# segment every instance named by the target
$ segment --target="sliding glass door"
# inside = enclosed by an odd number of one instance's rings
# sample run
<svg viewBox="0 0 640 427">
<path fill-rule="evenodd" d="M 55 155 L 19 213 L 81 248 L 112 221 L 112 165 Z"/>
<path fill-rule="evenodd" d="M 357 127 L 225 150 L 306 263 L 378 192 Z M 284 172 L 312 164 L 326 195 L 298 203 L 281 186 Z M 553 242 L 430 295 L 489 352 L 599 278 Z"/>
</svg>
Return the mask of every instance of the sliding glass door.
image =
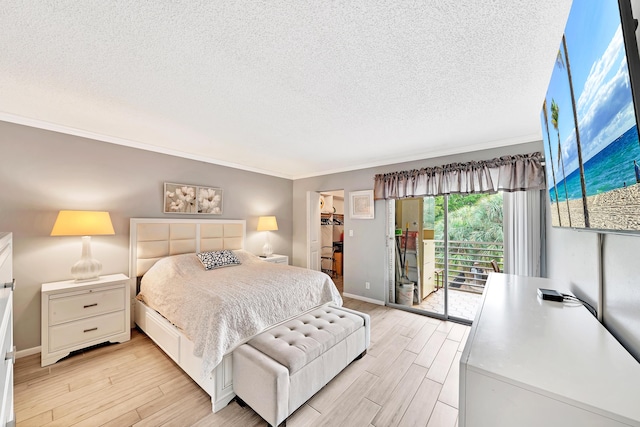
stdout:
<svg viewBox="0 0 640 427">
<path fill-rule="evenodd" d="M 393 255 L 395 261 L 390 263 L 396 272 L 389 282 L 395 282 L 389 293 L 389 303 L 400 308 L 420 312 L 441 318 L 450 318 L 465 322 L 473 320 L 489 272 L 501 268 L 503 256 L 502 209 L 502 193 L 492 194 L 454 195 L 397 200 L 394 204 L 395 214 L 393 218 L 395 222 Z"/>
<path fill-rule="evenodd" d="M 447 199 L 446 220 L 447 252 L 446 272 L 448 291 L 447 312 L 449 317 L 471 321 L 474 317 L 489 273 L 495 269 L 501 269 L 503 261 L 503 202 L 502 193 L 497 194 L 449 195 Z M 441 265 L 445 266 L 444 259 Z"/>
</svg>

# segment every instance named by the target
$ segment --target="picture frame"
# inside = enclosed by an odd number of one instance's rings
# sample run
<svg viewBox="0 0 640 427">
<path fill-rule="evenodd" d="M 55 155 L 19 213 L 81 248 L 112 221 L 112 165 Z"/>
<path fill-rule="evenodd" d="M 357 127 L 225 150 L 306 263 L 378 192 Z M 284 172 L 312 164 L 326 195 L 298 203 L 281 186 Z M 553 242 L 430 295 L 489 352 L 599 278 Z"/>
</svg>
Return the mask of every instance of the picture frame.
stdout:
<svg viewBox="0 0 640 427">
<path fill-rule="evenodd" d="M 164 199 L 163 210 L 164 214 L 194 214 L 221 215 L 223 212 L 223 189 L 216 187 L 202 186 L 165 182 L 164 186 L 163 201 Z"/>
<path fill-rule="evenodd" d="M 349 210 L 351 219 L 374 219 L 374 205 L 373 190 L 363 190 L 357 191 L 349 192 Z"/>
<path fill-rule="evenodd" d="M 194 214 L 197 212 L 196 201 L 196 186 L 186 184 L 170 183 L 164 182 L 164 201 L 163 212 L 173 214 Z"/>
<path fill-rule="evenodd" d="M 199 186 L 197 189 L 197 214 L 210 214 L 221 215 L 223 212 L 223 190 L 220 188 Z"/>
</svg>

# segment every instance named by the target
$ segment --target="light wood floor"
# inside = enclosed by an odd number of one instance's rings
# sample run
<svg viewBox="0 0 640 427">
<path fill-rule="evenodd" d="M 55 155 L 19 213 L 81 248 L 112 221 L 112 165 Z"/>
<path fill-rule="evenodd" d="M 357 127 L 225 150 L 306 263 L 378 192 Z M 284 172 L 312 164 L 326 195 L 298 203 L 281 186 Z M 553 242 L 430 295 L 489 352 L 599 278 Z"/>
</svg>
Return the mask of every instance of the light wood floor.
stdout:
<svg viewBox="0 0 640 427">
<path fill-rule="evenodd" d="M 235 401 L 217 413 L 212 413 L 210 398 L 142 333 L 134 330 L 130 342 L 85 351 L 45 368 L 41 368 L 39 354 L 19 359 L 15 363 L 15 407 L 18 426 L 227 426 L 233 427 L 264 426 L 265 422 L 249 408 L 241 408 Z M 459 362 L 462 350 L 469 332 L 469 327 L 345 298 L 345 306 L 368 313 L 372 316 L 371 347 L 365 357 L 353 363 L 288 419 L 287 426 L 404 426 L 457 427 Z"/>
</svg>

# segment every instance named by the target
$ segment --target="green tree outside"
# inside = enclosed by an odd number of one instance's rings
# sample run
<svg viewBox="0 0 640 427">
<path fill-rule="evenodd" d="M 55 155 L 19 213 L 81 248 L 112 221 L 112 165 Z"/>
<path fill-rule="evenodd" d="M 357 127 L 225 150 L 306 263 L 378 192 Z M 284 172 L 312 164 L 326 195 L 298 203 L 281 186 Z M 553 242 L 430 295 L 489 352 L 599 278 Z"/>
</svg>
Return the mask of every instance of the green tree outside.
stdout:
<svg viewBox="0 0 640 427">
<path fill-rule="evenodd" d="M 477 248 L 472 245 L 451 245 L 449 256 L 449 281 L 453 280 L 460 273 L 454 270 L 469 271 L 476 259 L 485 269 L 491 259 L 496 259 L 497 263 L 502 263 L 502 257 L 496 258 L 496 252 L 491 251 L 497 249 L 502 250 L 503 236 L 503 200 L 502 193 L 494 194 L 477 194 L 465 195 L 455 194 L 449 195 L 448 208 L 449 227 L 448 225 L 449 241 L 495 243 L 497 245 L 487 245 Z M 444 196 L 435 197 L 435 240 L 444 240 Z M 443 264 L 437 266 L 443 269 Z"/>
<path fill-rule="evenodd" d="M 494 194 L 477 194 L 465 195 L 455 194 L 449 195 L 448 209 L 449 213 L 449 240 L 456 240 L 490 242 L 503 242 L 503 200 L 501 192 Z M 444 197 L 440 196 L 435 198 L 435 240 L 444 240 Z"/>
</svg>

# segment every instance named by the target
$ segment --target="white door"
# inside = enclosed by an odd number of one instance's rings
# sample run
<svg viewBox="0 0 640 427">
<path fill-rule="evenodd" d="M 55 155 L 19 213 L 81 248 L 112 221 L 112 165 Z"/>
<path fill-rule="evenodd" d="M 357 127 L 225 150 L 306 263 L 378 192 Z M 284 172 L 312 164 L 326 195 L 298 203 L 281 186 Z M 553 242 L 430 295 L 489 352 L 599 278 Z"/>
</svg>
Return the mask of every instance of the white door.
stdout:
<svg viewBox="0 0 640 427">
<path fill-rule="evenodd" d="M 320 203 L 320 193 L 309 191 L 307 193 L 307 268 L 310 269 L 320 271 L 321 267 L 321 236 Z"/>
</svg>

